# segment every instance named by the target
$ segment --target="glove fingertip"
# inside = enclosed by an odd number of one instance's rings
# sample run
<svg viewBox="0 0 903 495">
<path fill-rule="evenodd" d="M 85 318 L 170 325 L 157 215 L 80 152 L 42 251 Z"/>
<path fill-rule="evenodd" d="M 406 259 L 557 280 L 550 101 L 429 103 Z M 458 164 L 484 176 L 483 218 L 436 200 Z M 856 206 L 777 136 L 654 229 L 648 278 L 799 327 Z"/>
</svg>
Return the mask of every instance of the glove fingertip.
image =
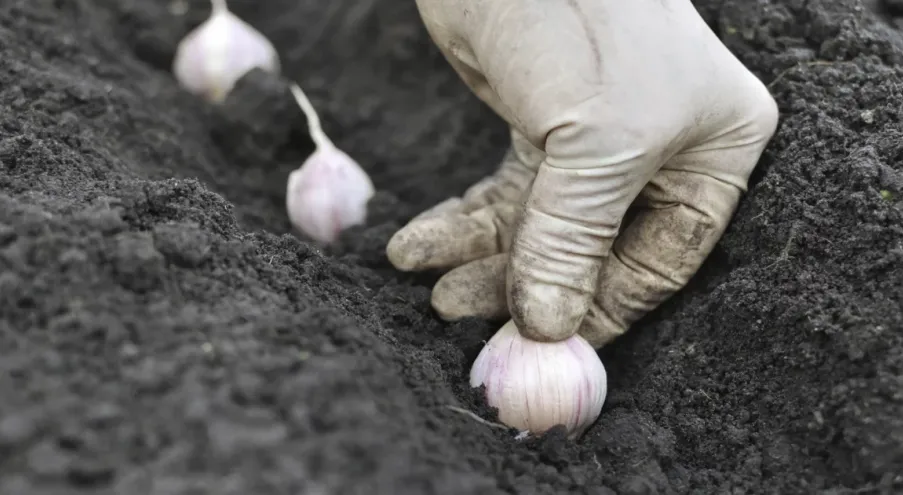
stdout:
<svg viewBox="0 0 903 495">
<path fill-rule="evenodd" d="M 533 340 L 544 342 L 555 342 L 564 340 L 577 333 L 591 304 L 593 295 L 557 285 L 516 277 L 509 277 L 508 294 L 508 305 L 511 312 L 511 316 L 522 335 Z"/>
<path fill-rule="evenodd" d="M 417 248 L 416 236 L 410 231 L 409 227 L 405 227 L 394 234 L 390 239 L 386 247 L 386 255 L 390 263 L 397 269 L 401 271 L 413 271 L 418 269 L 423 262 L 423 256 L 419 255 L 421 250 Z"/>
<path fill-rule="evenodd" d="M 491 320 L 509 317 L 505 288 L 505 278 L 506 256 L 502 254 L 478 260 L 455 269 L 444 275 L 434 286 L 431 299 L 431 305 L 439 317 L 446 321 L 452 321 L 467 317 L 477 317 Z"/>
</svg>

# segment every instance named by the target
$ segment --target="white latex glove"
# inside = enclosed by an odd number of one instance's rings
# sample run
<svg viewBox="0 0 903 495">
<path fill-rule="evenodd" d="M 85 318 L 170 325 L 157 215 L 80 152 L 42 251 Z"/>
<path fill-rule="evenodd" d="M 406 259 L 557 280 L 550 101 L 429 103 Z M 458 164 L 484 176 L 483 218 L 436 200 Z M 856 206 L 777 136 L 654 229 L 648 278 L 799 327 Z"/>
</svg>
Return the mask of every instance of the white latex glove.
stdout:
<svg viewBox="0 0 903 495">
<path fill-rule="evenodd" d="M 685 285 L 707 257 L 726 228 L 751 173 L 777 126 L 778 109 L 767 88 L 728 51 L 687 0 L 416 0 L 430 35 L 468 86 L 512 127 L 512 148 L 495 175 L 473 186 L 464 197 L 448 200 L 411 221 L 390 240 L 386 255 L 399 270 L 451 269 L 434 288 L 432 304 L 441 317 L 451 320 L 466 316 L 511 317 L 523 335 L 541 341 L 560 341 L 579 331 L 595 348 L 601 347 Z M 638 215 L 621 225 L 632 202 Z"/>
</svg>

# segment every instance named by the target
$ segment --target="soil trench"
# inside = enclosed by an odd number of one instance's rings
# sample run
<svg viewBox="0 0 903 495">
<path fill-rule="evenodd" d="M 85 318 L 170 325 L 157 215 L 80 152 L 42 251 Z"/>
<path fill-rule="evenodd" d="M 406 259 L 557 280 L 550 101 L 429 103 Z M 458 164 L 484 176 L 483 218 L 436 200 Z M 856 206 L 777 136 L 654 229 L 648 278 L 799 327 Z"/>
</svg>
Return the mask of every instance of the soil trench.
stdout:
<svg viewBox="0 0 903 495">
<path fill-rule="evenodd" d="M 692 283 L 600 354 L 609 374 L 609 394 L 601 418 L 579 443 L 570 443 L 558 431 L 524 441 L 447 406 L 494 418 L 466 384 L 470 363 L 500 322 L 438 320 L 428 302 L 435 276 L 399 274 L 384 258 L 386 241 L 411 215 L 462 191 L 494 169 L 508 144 L 505 126 L 466 89 L 429 40 L 411 0 L 230 0 L 231 9 L 270 38 L 279 50 L 285 76 L 306 88 L 331 138 L 365 167 L 378 188 L 367 225 L 349 230 L 338 245 L 325 250 L 291 233 L 284 211 L 285 177 L 314 150 L 285 80 L 256 72 L 246 75 L 222 107 L 208 105 L 180 89 L 169 71 L 176 44 L 210 12 L 207 0 L 2 0 L 0 15 L 0 494 L 515 494 L 902 493 L 903 487 L 903 46 L 899 2 L 839 0 L 697 0 L 696 6 L 723 41 L 774 92 L 782 121 L 726 234 Z"/>
</svg>

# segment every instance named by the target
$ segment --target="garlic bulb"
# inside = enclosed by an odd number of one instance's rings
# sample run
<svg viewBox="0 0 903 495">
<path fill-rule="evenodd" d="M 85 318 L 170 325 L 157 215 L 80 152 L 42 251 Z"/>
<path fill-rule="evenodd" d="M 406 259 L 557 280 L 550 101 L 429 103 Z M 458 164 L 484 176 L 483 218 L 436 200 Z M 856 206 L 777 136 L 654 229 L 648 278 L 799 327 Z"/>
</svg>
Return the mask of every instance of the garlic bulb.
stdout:
<svg viewBox="0 0 903 495">
<path fill-rule="evenodd" d="M 538 435 L 557 425 L 564 424 L 570 438 L 580 437 L 599 416 L 607 394 L 607 377 L 605 369 L 593 348 L 577 334 L 564 341 L 549 343 L 538 342 L 521 336 L 513 321 L 509 321 L 491 338 L 476 359 L 471 369 L 470 383 L 473 388 L 484 384 L 488 404 L 498 409 L 499 420 L 508 426 Z"/>
<path fill-rule="evenodd" d="M 341 231 L 351 226 L 361 224 L 366 220 L 368 202 L 376 191 L 367 174 L 357 162 L 335 146 L 322 130 L 319 118 L 303 91 L 294 83 L 290 88 L 295 98 L 307 118 L 310 135 L 316 146 L 315 152 L 297 169 L 290 173 L 287 186 L 286 199 L 287 214 L 293 226 L 318 241 L 328 243 L 335 241 Z"/>
<path fill-rule="evenodd" d="M 211 0 L 212 10 L 208 19 L 193 30 L 179 43 L 173 63 L 173 73 L 181 85 L 190 92 L 201 96 L 213 103 L 222 102 L 239 79 L 252 69 L 257 68 L 276 74 L 280 72 L 280 63 L 278 55 L 274 47 L 268 39 L 250 25 L 229 11 L 225 0 Z"/>
</svg>

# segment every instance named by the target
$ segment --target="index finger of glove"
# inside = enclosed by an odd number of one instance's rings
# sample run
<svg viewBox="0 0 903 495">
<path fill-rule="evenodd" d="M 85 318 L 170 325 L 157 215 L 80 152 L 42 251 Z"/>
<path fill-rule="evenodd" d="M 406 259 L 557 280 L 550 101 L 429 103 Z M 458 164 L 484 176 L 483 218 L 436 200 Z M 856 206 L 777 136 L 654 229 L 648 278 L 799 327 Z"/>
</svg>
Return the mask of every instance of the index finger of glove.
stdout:
<svg viewBox="0 0 903 495">
<path fill-rule="evenodd" d="M 444 269 L 456 267 L 475 260 L 507 251 L 510 241 L 514 223 L 520 215 L 521 207 L 515 203 L 504 202 L 490 205 L 476 210 L 470 213 L 442 213 L 409 223 L 391 238 L 386 249 L 389 260 L 397 269 L 405 271 L 417 271 L 431 269 Z"/>
</svg>

